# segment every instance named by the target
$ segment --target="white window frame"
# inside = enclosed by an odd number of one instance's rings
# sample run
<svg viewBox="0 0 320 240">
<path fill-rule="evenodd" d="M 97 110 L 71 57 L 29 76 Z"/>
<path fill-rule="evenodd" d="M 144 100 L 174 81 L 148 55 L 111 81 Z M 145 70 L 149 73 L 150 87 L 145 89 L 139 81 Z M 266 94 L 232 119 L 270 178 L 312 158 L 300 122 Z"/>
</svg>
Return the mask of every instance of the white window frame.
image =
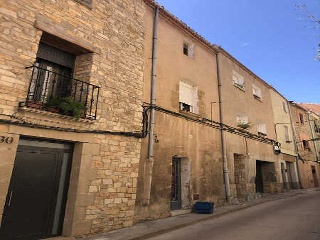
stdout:
<svg viewBox="0 0 320 240">
<path fill-rule="evenodd" d="M 181 111 L 185 111 L 190 112 L 196 114 L 198 114 L 198 88 L 197 86 L 193 86 L 190 84 L 186 82 L 182 81 L 180 81 L 179 86 L 179 110 Z M 190 110 L 185 110 L 184 105 L 190 106 L 189 109 Z"/>
<path fill-rule="evenodd" d="M 233 85 L 241 89 L 241 90 L 245 90 L 245 82 L 244 77 L 237 72 L 233 70 L 232 73 L 232 77 Z"/>
<path fill-rule="evenodd" d="M 257 127 L 258 134 L 261 134 L 266 136 L 267 135 L 266 124 L 264 123 L 259 123 L 258 122 Z"/>
<path fill-rule="evenodd" d="M 257 99 L 261 100 L 262 98 L 262 93 L 260 88 L 254 84 L 252 84 L 252 89 L 254 98 Z"/>
</svg>

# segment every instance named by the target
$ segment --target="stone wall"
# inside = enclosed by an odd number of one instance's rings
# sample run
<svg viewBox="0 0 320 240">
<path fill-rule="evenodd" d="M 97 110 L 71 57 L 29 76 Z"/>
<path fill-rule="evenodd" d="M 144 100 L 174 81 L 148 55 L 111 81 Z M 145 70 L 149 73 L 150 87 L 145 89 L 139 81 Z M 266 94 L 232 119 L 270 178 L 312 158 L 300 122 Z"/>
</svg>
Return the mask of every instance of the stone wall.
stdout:
<svg viewBox="0 0 320 240">
<path fill-rule="evenodd" d="M 67 236 L 76 236 L 108 231 L 132 225 L 136 194 L 140 147 L 140 140 L 132 137 L 127 137 L 120 134 L 114 135 L 90 133 L 91 130 L 126 132 L 141 131 L 142 123 L 142 89 L 143 75 L 144 3 L 140 1 L 111 1 L 95 0 L 90 4 L 86 1 L 63 0 L 59 1 L 50 0 L 20 1 L 3 0 L 0 5 L 0 119 L 18 122 L 23 126 L 16 126 L 7 122 L 0 125 L 1 130 L 5 136 L 16 135 L 15 147 L 0 146 L 5 148 L 6 154 L 0 161 L 0 172 L 12 169 L 19 135 L 74 142 L 75 146 L 65 221 L 63 234 Z M 78 54 L 75 69 L 75 77 L 100 87 L 97 120 L 78 120 L 53 113 L 19 107 L 19 103 L 26 100 L 32 70 L 26 68 L 35 62 L 39 42 L 44 32 L 51 34 L 65 41 L 88 50 L 92 53 Z M 2 210 L 11 175 L 9 170 L 5 178 L 1 175 L 0 209 Z M 72 132 L 59 131 L 62 129 L 72 129 Z M 41 128 L 28 128 L 35 124 Z M 85 129 L 88 133 L 81 133 Z"/>
</svg>

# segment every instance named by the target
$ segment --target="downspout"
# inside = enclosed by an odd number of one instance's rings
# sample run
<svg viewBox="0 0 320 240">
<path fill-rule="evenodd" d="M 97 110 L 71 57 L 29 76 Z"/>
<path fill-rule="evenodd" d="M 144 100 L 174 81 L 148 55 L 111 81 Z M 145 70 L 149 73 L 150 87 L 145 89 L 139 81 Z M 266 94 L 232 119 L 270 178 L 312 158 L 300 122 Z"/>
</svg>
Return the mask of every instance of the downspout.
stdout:
<svg viewBox="0 0 320 240">
<path fill-rule="evenodd" d="M 290 119 L 292 132 L 293 136 L 294 148 L 297 155 L 295 163 L 296 163 L 296 166 L 298 178 L 299 184 L 299 188 L 302 188 L 301 181 L 301 177 L 299 165 L 298 160 L 299 162 L 299 152 L 297 144 L 298 144 L 296 135 L 295 130 L 293 123 L 293 119 L 291 109 L 291 102 L 289 102 L 288 104 L 287 102 L 288 108 Z"/>
<path fill-rule="evenodd" d="M 151 81 L 151 93 L 150 100 L 151 104 L 150 115 L 150 124 L 148 144 L 148 153 L 146 165 L 147 178 L 145 188 L 145 198 L 144 205 L 149 205 L 150 201 L 151 192 L 152 176 L 153 172 L 154 154 L 154 133 L 155 119 L 155 115 L 156 95 L 156 71 L 157 49 L 157 45 L 158 25 L 159 11 L 159 7 L 156 7 L 155 10 L 153 28 L 152 51 L 152 58 Z"/>
<path fill-rule="evenodd" d="M 225 134 L 223 128 L 223 121 L 222 96 L 222 92 L 221 88 L 222 86 L 220 74 L 219 59 L 219 51 L 217 48 L 216 59 L 217 76 L 218 84 L 218 89 L 219 109 L 219 116 L 220 128 L 221 146 L 221 150 L 223 161 L 223 174 L 225 186 L 225 190 L 226 198 L 227 203 L 230 203 L 231 197 L 230 190 L 229 175 L 226 148 L 225 138 Z"/>
</svg>

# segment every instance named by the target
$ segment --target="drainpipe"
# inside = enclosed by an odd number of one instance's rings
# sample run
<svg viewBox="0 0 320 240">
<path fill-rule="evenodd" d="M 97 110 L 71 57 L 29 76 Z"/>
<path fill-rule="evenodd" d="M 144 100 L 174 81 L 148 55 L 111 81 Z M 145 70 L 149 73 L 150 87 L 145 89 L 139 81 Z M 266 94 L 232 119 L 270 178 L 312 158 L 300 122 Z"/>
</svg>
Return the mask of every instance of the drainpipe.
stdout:
<svg viewBox="0 0 320 240">
<path fill-rule="evenodd" d="M 231 197 L 230 190 L 229 175 L 226 149 L 225 138 L 223 127 L 223 120 L 222 101 L 222 93 L 221 86 L 222 86 L 220 74 L 219 59 L 219 51 L 217 47 L 218 52 L 216 54 L 216 63 L 218 84 L 218 88 L 219 108 L 220 133 L 221 139 L 221 151 L 223 159 L 223 174 L 225 186 L 226 199 L 227 203 L 230 203 Z"/>
<path fill-rule="evenodd" d="M 288 108 L 290 119 L 292 132 L 293 136 L 294 148 L 297 155 L 295 163 L 296 163 L 296 166 L 298 178 L 299 184 L 299 188 L 302 188 L 301 181 L 301 177 L 299 165 L 298 160 L 299 162 L 299 154 L 297 138 L 296 136 L 295 129 L 293 122 L 294 118 L 293 120 L 291 109 L 291 104 L 293 105 L 294 103 L 290 101 L 289 104 L 287 101 Z"/>
<path fill-rule="evenodd" d="M 150 124 L 148 144 L 148 155 L 146 165 L 147 178 L 145 184 L 145 200 L 143 204 L 148 206 L 150 202 L 151 188 L 153 170 L 154 156 L 154 137 L 155 115 L 155 110 L 154 108 L 156 104 L 156 71 L 157 49 L 157 45 L 158 25 L 159 11 L 159 7 L 156 7 L 154 17 L 153 29 L 152 52 L 152 58 L 151 81 L 151 94 L 150 99 L 151 97 Z"/>
</svg>

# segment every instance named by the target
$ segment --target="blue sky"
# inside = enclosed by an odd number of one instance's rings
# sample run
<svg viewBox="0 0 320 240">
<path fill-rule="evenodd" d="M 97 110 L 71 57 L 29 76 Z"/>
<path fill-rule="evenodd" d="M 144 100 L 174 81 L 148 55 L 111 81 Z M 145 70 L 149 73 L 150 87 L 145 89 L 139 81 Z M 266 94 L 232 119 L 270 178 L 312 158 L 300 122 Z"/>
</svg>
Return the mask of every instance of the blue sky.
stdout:
<svg viewBox="0 0 320 240">
<path fill-rule="evenodd" d="M 306 5 L 307 10 L 320 18 L 320 0 L 270 0 L 266 1 L 246 0 L 225 0 L 221 1 L 213 0 L 156 0 L 160 5 L 173 14 L 210 42 L 221 46 L 248 68 L 279 91 L 286 98 L 295 102 L 320 103 L 320 61 L 314 60 L 320 40 L 320 26 L 313 23 L 293 4 Z"/>
</svg>

